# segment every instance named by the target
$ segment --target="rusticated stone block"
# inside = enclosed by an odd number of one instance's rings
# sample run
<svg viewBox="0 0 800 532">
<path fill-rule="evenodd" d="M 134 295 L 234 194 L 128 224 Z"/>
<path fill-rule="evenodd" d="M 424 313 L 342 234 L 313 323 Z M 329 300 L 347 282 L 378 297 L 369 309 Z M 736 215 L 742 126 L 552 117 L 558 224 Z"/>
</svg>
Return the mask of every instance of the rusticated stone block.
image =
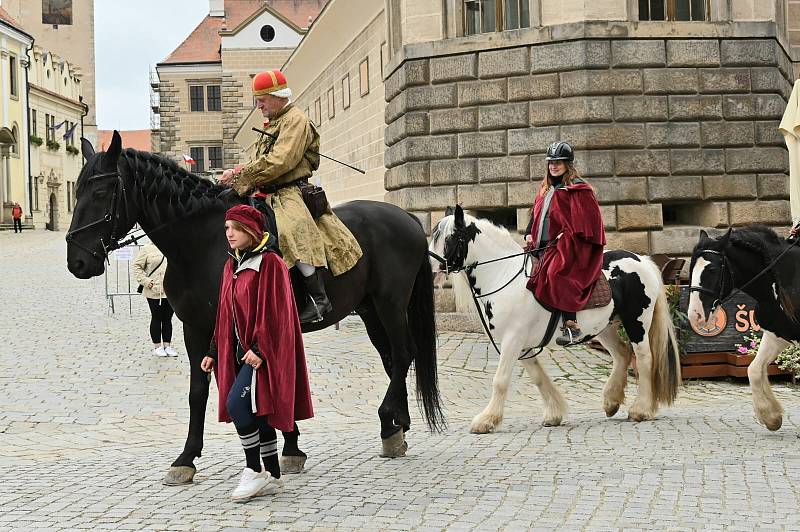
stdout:
<svg viewBox="0 0 800 532">
<path fill-rule="evenodd" d="M 580 175 L 585 177 L 604 176 L 610 176 L 614 174 L 614 152 L 602 150 L 585 150 L 576 154 L 575 161 L 575 165 Z M 531 159 L 531 176 L 536 179 L 539 175 L 544 176 L 546 169 L 546 162 L 543 158 L 538 160 Z"/>
<path fill-rule="evenodd" d="M 780 121 L 769 121 L 765 122 L 755 122 L 755 142 L 759 145 L 766 145 L 783 146 L 786 144 L 783 136 L 778 129 Z"/>
<path fill-rule="evenodd" d="M 458 157 L 464 157 L 489 156 L 505 155 L 506 151 L 506 131 L 496 131 L 494 132 L 470 133 L 463 133 L 458 135 Z"/>
<path fill-rule="evenodd" d="M 707 199 L 714 199 L 753 198 L 757 197 L 757 187 L 756 176 L 751 174 L 739 175 L 736 174 L 732 175 L 711 175 L 703 176 L 704 197 Z"/>
<path fill-rule="evenodd" d="M 651 254 L 666 254 L 672 256 L 687 256 L 691 254 L 699 239 L 700 228 L 696 227 L 671 227 L 667 226 L 661 231 L 652 231 L 651 238 Z M 696 221 L 693 220 L 692 225 L 699 225 L 703 227 L 721 227 L 717 224 L 707 223 L 701 223 L 700 219 L 714 220 L 719 218 L 719 208 L 710 204 L 704 209 L 707 211 L 716 211 L 716 214 L 712 213 L 705 215 L 701 214 L 697 208 L 691 207 L 691 211 L 698 211 Z"/>
<path fill-rule="evenodd" d="M 444 313 L 453 313 L 456 311 L 455 296 L 453 290 L 437 289 L 434 292 L 434 303 L 436 311 L 436 317 L 439 318 Z M 440 330 L 444 330 L 440 325 L 437 319 L 437 326 Z M 446 330 L 452 330 L 451 328 Z"/>
<path fill-rule="evenodd" d="M 668 121 L 668 105 L 666 96 L 616 96 L 613 98 L 614 112 L 614 120 L 624 122 L 635 122 L 664 121 Z"/>
<path fill-rule="evenodd" d="M 456 157 L 457 152 L 456 135 L 447 135 L 445 136 L 409 137 L 388 148 L 385 155 L 385 166 L 388 168 L 410 161 L 453 158 Z"/>
<path fill-rule="evenodd" d="M 631 148 L 645 147 L 645 127 L 640 124 L 590 124 L 586 125 L 561 126 L 561 139 L 571 143 L 574 148 L 579 150 L 586 149 Z"/>
<path fill-rule="evenodd" d="M 394 72 L 385 82 L 385 98 L 387 102 L 393 99 L 405 89 L 411 86 L 428 84 L 429 80 L 428 60 L 425 59 L 407 61 Z"/>
<path fill-rule="evenodd" d="M 602 204 L 607 204 L 627 202 L 643 202 L 647 200 L 647 181 L 645 177 L 636 177 L 620 178 L 612 177 L 610 178 L 596 178 L 592 180 L 592 186 L 594 187 L 598 200 Z"/>
<path fill-rule="evenodd" d="M 426 211 L 409 211 L 409 213 L 418 219 L 424 230 L 426 235 L 430 234 L 431 224 L 430 225 L 431 218 L 430 213 Z"/>
<path fill-rule="evenodd" d="M 606 250 L 624 250 L 639 254 L 649 254 L 649 233 L 646 231 L 631 232 L 623 231 L 611 231 L 606 234 L 607 245 L 606 243 Z"/>
<path fill-rule="evenodd" d="M 559 78 L 557 73 L 548 74 L 513 77 L 508 78 L 508 101 L 528 101 L 559 97 L 560 93 L 559 84 Z"/>
<path fill-rule="evenodd" d="M 531 46 L 530 57 L 531 71 L 535 73 L 556 72 L 579 69 L 609 68 L 611 56 L 609 41 L 585 40 Z"/>
<path fill-rule="evenodd" d="M 700 128 L 698 123 L 680 123 L 668 122 L 666 123 L 653 123 L 647 124 L 647 142 L 650 147 L 685 147 L 698 146 L 700 142 Z"/>
<path fill-rule="evenodd" d="M 737 226 L 751 224 L 782 225 L 789 225 L 791 221 L 790 205 L 788 200 L 772 200 L 770 201 L 756 201 L 734 202 L 729 202 L 730 220 L 730 225 Z"/>
<path fill-rule="evenodd" d="M 485 130 L 504 129 L 525 127 L 529 125 L 528 108 L 528 104 L 524 102 L 518 103 L 504 104 L 489 106 L 479 106 L 478 121 L 479 130 Z"/>
<path fill-rule="evenodd" d="M 431 86 L 411 87 L 405 91 L 406 99 L 406 106 L 407 110 L 430 109 L 453 107 L 457 106 L 457 91 L 455 85 L 443 85 L 439 86 Z"/>
<path fill-rule="evenodd" d="M 478 73 L 480 78 L 506 77 L 521 74 L 525 74 L 530 73 L 530 57 L 527 46 L 526 47 L 513 48 L 481 52 L 478 55 Z"/>
<path fill-rule="evenodd" d="M 726 166 L 727 172 L 732 173 L 746 172 L 763 173 L 788 172 L 788 153 L 785 148 L 773 147 L 759 147 L 755 148 L 734 148 L 726 149 Z"/>
<path fill-rule="evenodd" d="M 637 176 L 662 175 L 670 173 L 670 155 L 669 150 L 619 150 L 615 152 L 616 170 L 616 174 L 622 176 Z"/>
<path fill-rule="evenodd" d="M 698 90 L 698 77 L 696 69 L 682 68 L 665 68 L 661 69 L 643 69 L 644 94 L 669 94 L 696 93 Z"/>
<path fill-rule="evenodd" d="M 429 162 L 412 162 L 389 168 L 385 171 L 384 180 L 386 190 L 393 190 L 405 187 L 410 187 L 428 185 L 430 182 Z"/>
<path fill-rule="evenodd" d="M 430 80 L 432 84 L 473 79 L 477 79 L 478 74 L 477 63 L 477 54 L 473 53 L 470 54 L 430 58 Z"/>
<path fill-rule="evenodd" d="M 616 205 L 600 205 L 601 214 L 604 224 L 605 230 L 612 230 L 616 229 Z"/>
<path fill-rule="evenodd" d="M 788 100 L 792 86 L 787 80 L 778 68 L 772 67 L 755 67 L 750 69 L 751 73 L 751 87 L 753 92 L 777 92 L 783 97 Z"/>
<path fill-rule="evenodd" d="M 428 134 L 428 113 L 408 113 L 401 116 L 396 120 L 387 126 L 385 130 L 385 143 L 390 146 L 408 136 L 414 136 Z"/>
<path fill-rule="evenodd" d="M 750 146 L 755 142 L 753 122 L 733 122 L 721 121 L 719 122 L 701 122 L 701 141 L 703 146 L 709 147 Z"/>
<path fill-rule="evenodd" d="M 713 174 L 725 172 L 725 159 L 724 150 L 720 149 L 675 149 L 670 151 L 671 159 L 671 169 L 673 174 L 687 174 L 691 175 L 702 174 Z"/>
<path fill-rule="evenodd" d="M 406 210 L 421 210 L 425 211 L 432 210 L 441 209 L 447 206 L 451 206 L 457 204 L 456 186 L 441 186 L 439 187 L 415 187 L 389 191 L 385 196 L 386 201 L 394 204 Z"/>
<path fill-rule="evenodd" d="M 726 120 L 750 120 L 781 119 L 786 107 L 786 103 L 780 95 L 774 94 L 748 94 L 746 95 L 737 95 L 725 96 L 723 99 L 723 115 Z"/>
<path fill-rule="evenodd" d="M 431 185 L 453 184 L 476 183 L 478 179 L 477 166 L 477 159 L 451 159 L 447 160 L 430 161 L 430 181 Z"/>
<path fill-rule="evenodd" d="M 528 156 L 504 156 L 506 157 L 488 158 L 483 158 L 479 159 L 478 166 L 479 179 L 481 183 L 496 182 L 521 181 L 529 181 L 529 160 Z"/>
<path fill-rule="evenodd" d="M 559 127 L 538 127 L 536 128 L 514 129 L 508 130 L 508 151 L 510 155 L 518 154 L 541 153 L 546 152 L 548 146 L 553 142 L 559 139 Z"/>
<path fill-rule="evenodd" d="M 638 70 L 579 70 L 581 71 L 565 72 L 560 74 L 560 87 L 562 96 L 598 95 L 636 93 L 642 93 L 642 73 Z"/>
<path fill-rule="evenodd" d="M 385 123 L 389 124 L 401 116 L 406 112 L 406 93 L 400 93 L 393 99 L 387 103 L 384 114 L 385 116 Z"/>
<path fill-rule="evenodd" d="M 663 227 L 662 212 L 661 204 L 642 204 L 640 205 L 617 205 L 617 229 L 621 231 L 630 230 L 658 228 Z"/>
<path fill-rule="evenodd" d="M 721 59 L 724 66 L 734 65 L 751 66 L 766 66 L 778 64 L 778 49 L 776 41 L 771 39 L 755 39 L 751 40 L 723 40 L 721 43 Z"/>
<path fill-rule="evenodd" d="M 535 126 L 574 123 L 601 122 L 610 122 L 613 118 L 613 105 L 611 97 L 591 97 L 589 98 L 574 98 L 554 100 L 535 101 L 530 103 L 530 123 Z"/>
<path fill-rule="evenodd" d="M 517 232 L 522 234 L 526 234 L 525 230 L 530 222 L 531 211 L 530 206 L 526 208 L 516 208 L 516 220 L 517 224 L 516 226 Z M 511 206 L 511 201 L 509 196 L 509 206 Z M 509 193 L 510 196 L 510 190 Z"/>
<path fill-rule="evenodd" d="M 661 40 L 616 40 L 611 42 L 612 63 L 612 67 L 656 67 L 665 66 L 666 62 L 665 42 Z"/>
<path fill-rule="evenodd" d="M 745 93 L 750 92 L 750 70 L 746 68 L 718 68 L 714 69 L 699 69 L 699 88 L 701 93 Z"/>
<path fill-rule="evenodd" d="M 463 106 L 497 103 L 505 102 L 507 98 L 507 80 L 502 79 L 500 80 L 491 80 L 472 82 L 466 82 L 458 83 L 457 87 L 458 97 L 458 105 Z"/>
<path fill-rule="evenodd" d="M 431 134 L 444 133 L 449 133 L 469 131 L 473 131 L 477 129 L 478 120 L 476 108 L 454 108 L 450 109 L 432 111 L 429 113 L 430 127 Z"/>
<path fill-rule="evenodd" d="M 505 183 L 495 183 L 493 184 L 467 185 L 459 185 L 457 192 L 458 203 L 464 208 L 469 209 L 475 209 L 507 206 L 507 187 Z"/>
<path fill-rule="evenodd" d="M 757 179 L 758 198 L 763 199 L 785 199 L 789 197 L 789 176 L 785 174 L 758 174 Z"/>
<path fill-rule="evenodd" d="M 667 65 L 671 67 L 689 67 L 718 66 L 720 63 L 720 53 L 718 41 L 710 39 L 704 40 L 673 40 L 671 39 L 666 42 Z"/>
<path fill-rule="evenodd" d="M 524 216 L 524 223 L 523 228 L 527 225 L 530 214 L 530 210 L 533 204 L 537 191 L 539 190 L 540 182 L 536 180 L 533 181 L 508 183 L 508 205 L 523 208 L 529 213 Z M 522 221 L 518 211 L 518 224 Z"/>
<path fill-rule="evenodd" d="M 669 97 L 669 108 L 670 120 L 675 121 L 689 121 L 720 120 L 722 117 L 722 96 L 718 95 L 700 96 L 689 96 L 677 95 Z"/>
<path fill-rule="evenodd" d="M 702 178 L 698 176 L 665 176 L 661 177 L 648 177 L 648 199 L 651 201 L 658 201 L 694 200 L 702 198 L 703 191 Z"/>
</svg>

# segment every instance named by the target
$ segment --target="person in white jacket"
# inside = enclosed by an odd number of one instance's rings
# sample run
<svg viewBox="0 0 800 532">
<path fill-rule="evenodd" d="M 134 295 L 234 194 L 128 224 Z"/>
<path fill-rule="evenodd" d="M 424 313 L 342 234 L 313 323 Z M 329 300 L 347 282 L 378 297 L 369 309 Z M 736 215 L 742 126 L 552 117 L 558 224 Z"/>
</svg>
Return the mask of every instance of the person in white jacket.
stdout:
<svg viewBox="0 0 800 532">
<path fill-rule="evenodd" d="M 151 312 L 150 333 L 153 344 L 153 354 L 160 357 L 177 356 L 177 352 L 171 345 L 173 309 L 167 299 L 163 287 L 163 280 L 167 265 L 166 258 L 154 244 L 150 243 L 143 246 L 138 253 L 133 263 L 132 268 L 136 281 L 143 287 L 141 291 L 146 298 Z"/>
</svg>

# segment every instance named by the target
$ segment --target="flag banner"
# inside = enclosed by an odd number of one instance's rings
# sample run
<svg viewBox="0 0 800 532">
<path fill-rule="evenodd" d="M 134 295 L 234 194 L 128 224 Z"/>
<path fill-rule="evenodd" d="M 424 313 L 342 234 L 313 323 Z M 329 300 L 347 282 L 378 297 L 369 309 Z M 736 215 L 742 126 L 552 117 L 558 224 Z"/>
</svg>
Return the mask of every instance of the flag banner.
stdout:
<svg viewBox="0 0 800 532">
<path fill-rule="evenodd" d="M 63 136 L 63 140 L 68 140 L 73 137 L 75 131 L 78 124 L 76 123 L 72 125 L 72 127 L 67 130 Z"/>
<path fill-rule="evenodd" d="M 56 125 L 49 127 L 50 130 L 54 131 L 59 129 L 68 122 L 65 120 L 60 123 Z"/>
<path fill-rule="evenodd" d="M 185 154 L 184 153 L 183 158 L 186 163 L 191 165 L 196 164 L 195 160 L 191 157 Z"/>
</svg>

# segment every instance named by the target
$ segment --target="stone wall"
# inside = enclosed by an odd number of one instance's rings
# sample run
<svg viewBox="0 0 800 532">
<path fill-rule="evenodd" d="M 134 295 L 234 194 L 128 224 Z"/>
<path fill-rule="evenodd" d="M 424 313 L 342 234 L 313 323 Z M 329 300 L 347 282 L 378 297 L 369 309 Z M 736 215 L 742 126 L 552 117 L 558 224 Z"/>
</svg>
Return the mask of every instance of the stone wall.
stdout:
<svg viewBox="0 0 800 532">
<path fill-rule="evenodd" d="M 456 204 L 483 212 L 501 211 L 514 218 L 520 232 L 527 224 L 534 192 L 544 172 L 543 155 L 549 143 L 560 138 L 574 144 L 578 168 L 595 188 L 604 213 L 610 248 L 619 247 L 642 253 L 688 254 L 696 241 L 698 226 L 719 227 L 757 222 L 775 225 L 789 224 L 787 153 L 777 127 L 791 89 L 792 62 L 776 40 L 769 38 L 739 39 L 717 38 L 585 39 L 457 53 L 442 47 L 442 53 L 404 60 L 386 81 L 386 199 L 416 213 L 428 229 L 446 206 Z"/>
</svg>

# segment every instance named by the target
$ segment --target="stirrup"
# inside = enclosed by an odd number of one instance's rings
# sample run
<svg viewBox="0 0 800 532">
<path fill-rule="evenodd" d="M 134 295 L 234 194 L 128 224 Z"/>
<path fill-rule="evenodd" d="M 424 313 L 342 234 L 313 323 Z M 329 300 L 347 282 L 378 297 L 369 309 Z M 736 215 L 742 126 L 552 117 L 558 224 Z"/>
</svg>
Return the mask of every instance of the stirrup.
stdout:
<svg viewBox="0 0 800 532">
<path fill-rule="evenodd" d="M 556 340 L 557 345 L 564 347 L 580 343 L 580 338 L 583 336 L 580 330 L 577 326 L 573 327 L 565 325 L 562 329 L 562 335 L 558 338 Z"/>
</svg>

